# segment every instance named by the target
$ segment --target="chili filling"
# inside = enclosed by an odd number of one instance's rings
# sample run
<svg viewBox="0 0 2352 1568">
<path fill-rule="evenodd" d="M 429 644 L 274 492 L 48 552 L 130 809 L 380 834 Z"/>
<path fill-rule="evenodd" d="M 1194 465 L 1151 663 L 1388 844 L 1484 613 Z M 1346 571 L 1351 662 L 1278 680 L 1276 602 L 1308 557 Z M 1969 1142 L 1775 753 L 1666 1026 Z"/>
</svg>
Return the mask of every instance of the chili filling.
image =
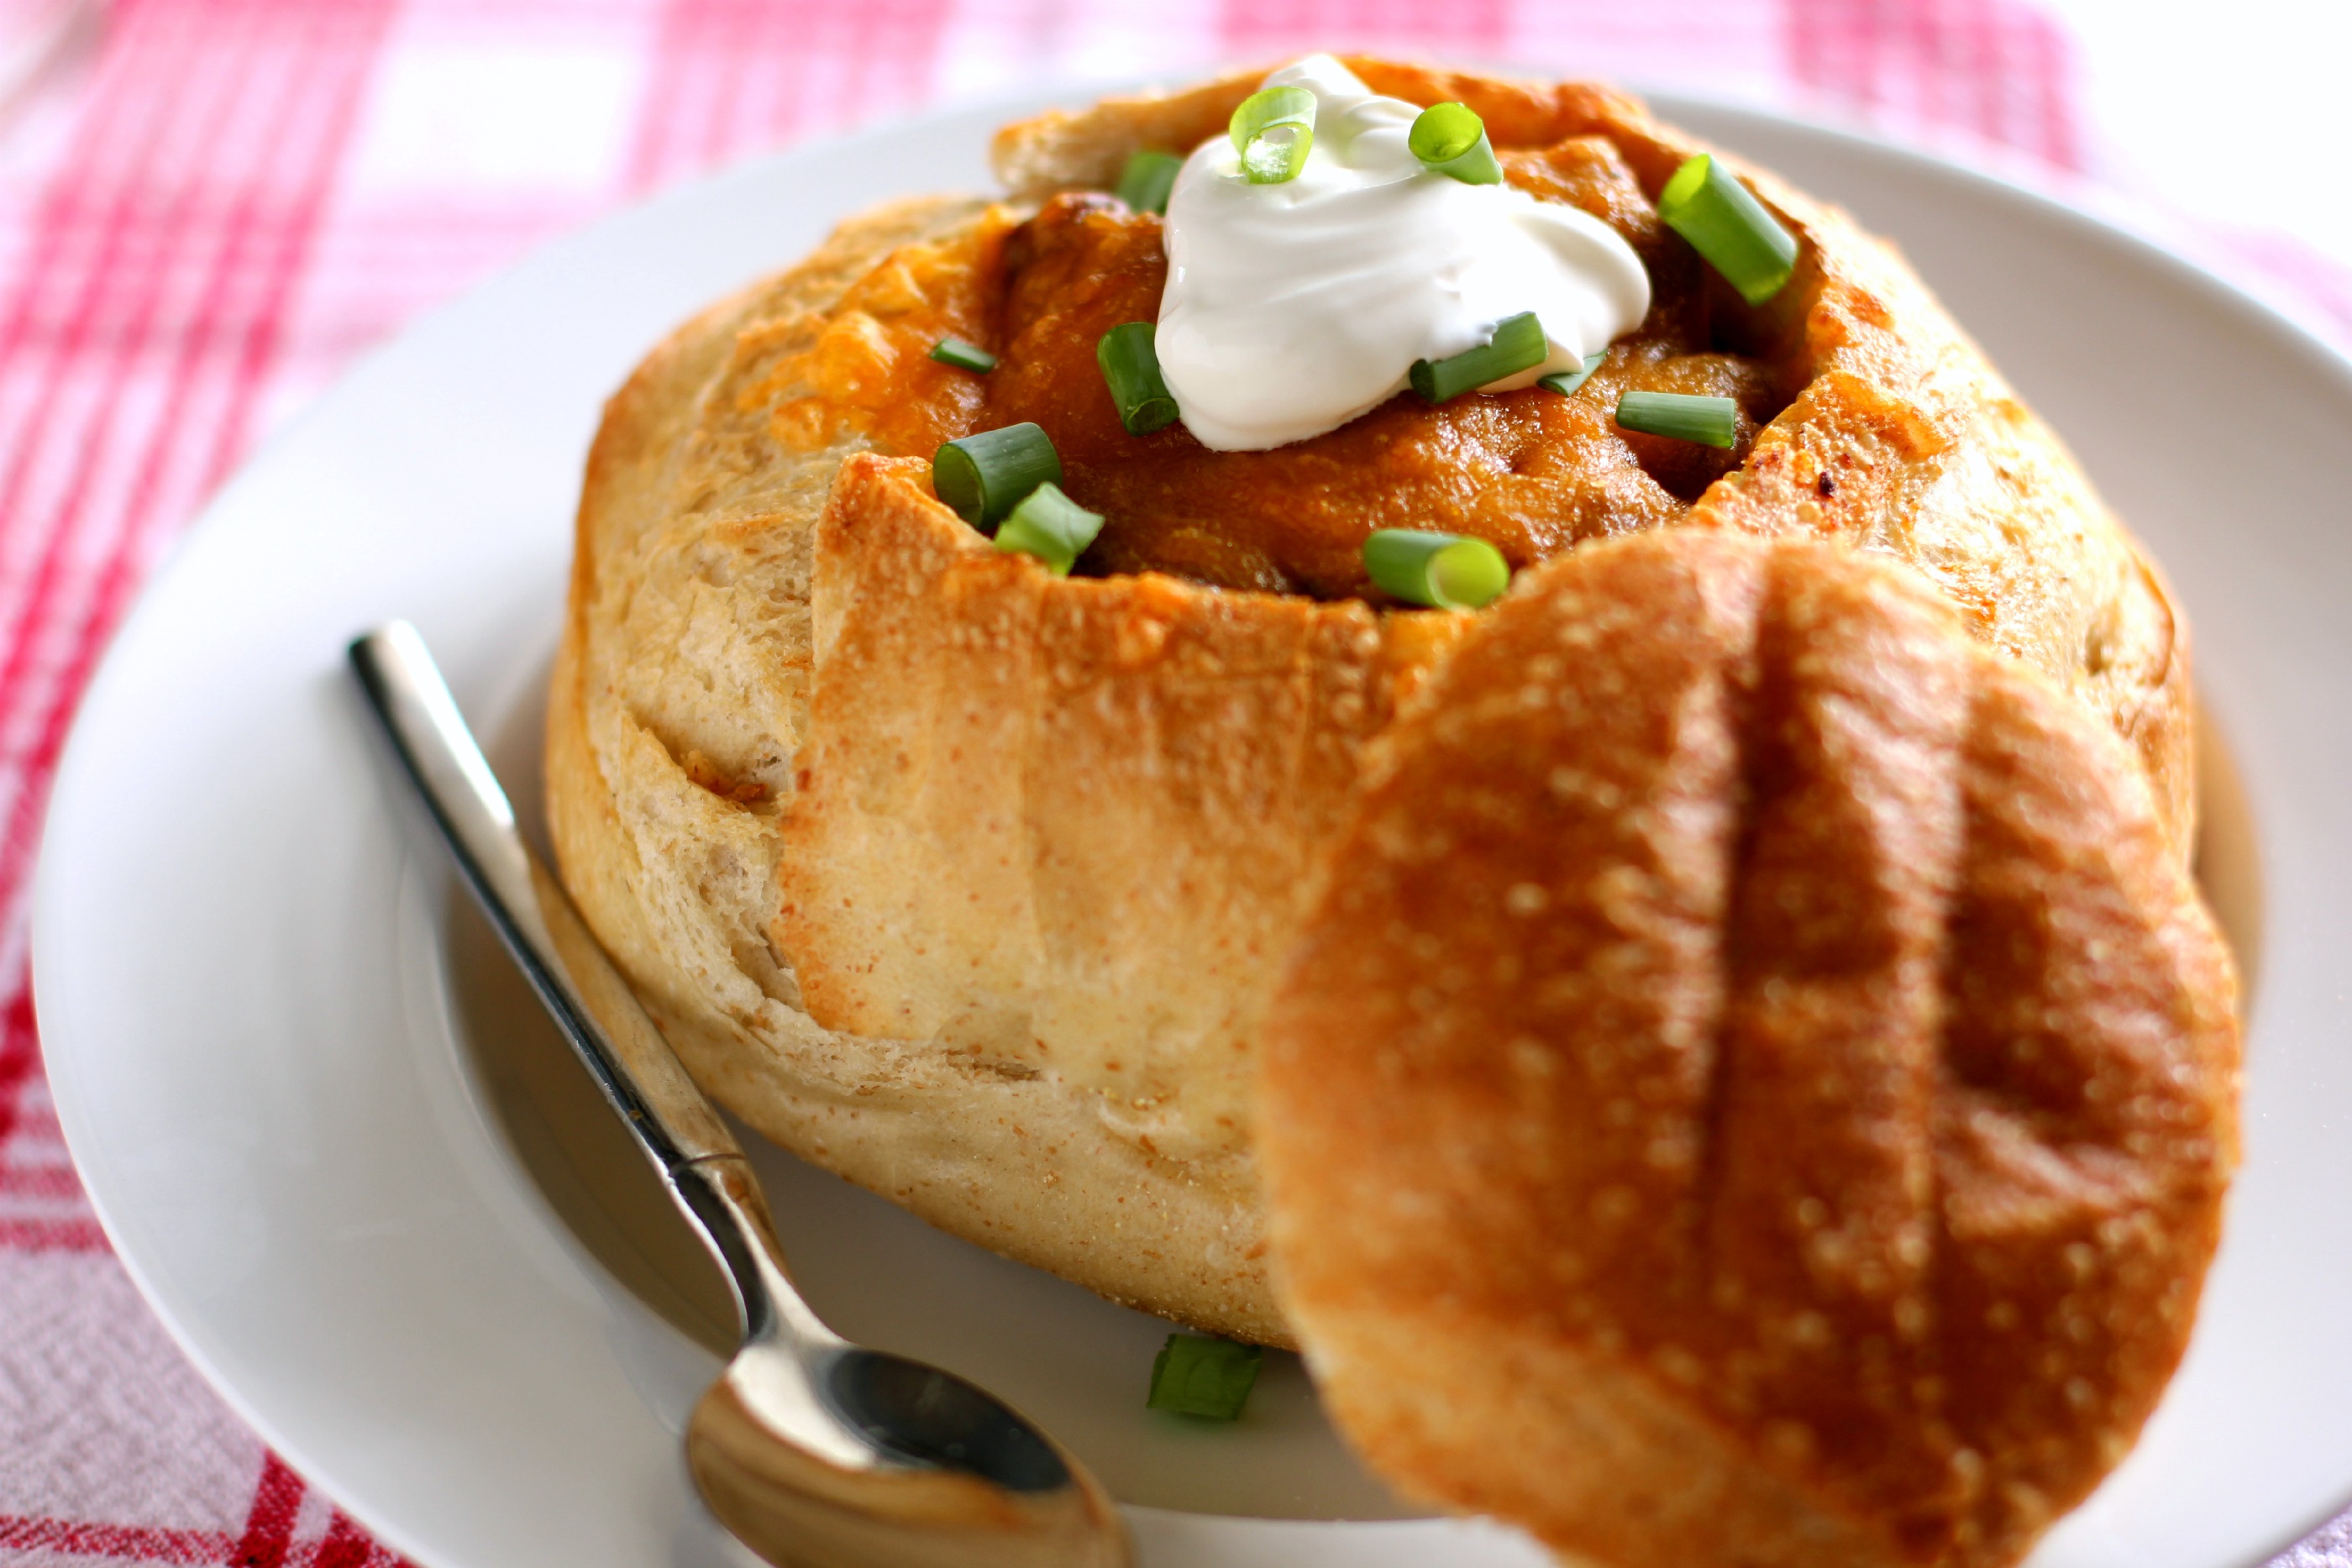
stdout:
<svg viewBox="0 0 2352 1568">
<path fill-rule="evenodd" d="M 1265 452 L 1210 452 L 1178 423 L 1139 438 L 1124 432 L 1096 361 L 1097 340 L 1121 322 L 1156 319 L 1166 275 L 1160 218 L 1094 193 L 1058 196 L 1011 235 L 1004 251 L 995 368 L 969 429 L 1035 421 L 1059 449 L 1068 495 L 1108 520 L 1077 569 L 1091 575 L 1158 570 L 1218 587 L 1379 600 L 1361 563 L 1363 539 L 1378 528 L 1426 528 L 1487 538 L 1518 569 L 1589 539 L 1675 520 L 1709 483 L 1743 461 L 1755 434 L 1794 394 L 1767 363 L 1724 350 L 1714 319 L 1725 307 L 1687 244 L 1666 229 L 1614 146 L 1589 135 L 1503 156 L 1508 179 L 1541 198 L 1569 202 L 1612 225 L 1642 256 L 1653 281 L 1653 306 L 1643 326 L 1612 345 L 1606 363 L 1573 395 L 1539 389 L 1464 396 L 1433 408 L 1407 392 L 1336 431 Z M 1729 396 L 1740 408 L 1737 444 L 1727 451 L 1620 430 L 1610 416 L 1628 389 Z"/>
</svg>

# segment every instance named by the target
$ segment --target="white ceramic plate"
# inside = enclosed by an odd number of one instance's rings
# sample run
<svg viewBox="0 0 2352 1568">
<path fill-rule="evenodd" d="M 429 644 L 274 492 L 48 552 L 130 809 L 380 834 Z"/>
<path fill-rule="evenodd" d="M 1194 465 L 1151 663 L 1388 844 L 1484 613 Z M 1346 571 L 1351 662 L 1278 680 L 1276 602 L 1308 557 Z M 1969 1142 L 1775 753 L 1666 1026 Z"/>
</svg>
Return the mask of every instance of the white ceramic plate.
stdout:
<svg viewBox="0 0 2352 1568">
<path fill-rule="evenodd" d="M 904 190 L 985 187 L 981 147 L 1014 106 L 949 115 L 759 163 L 621 215 L 536 256 L 378 354 L 228 488 L 130 622 L 93 685 L 62 767 L 43 857 L 35 940 L 37 998 L 50 1075 L 79 1168 L 121 1257 L 195 1362 L 270 1441 L 369 1526 L 428 1568 L 634 1568 L 742 1562 L 692 1500 L 674 1436 L 713 1358 L 675 1322 L 709 1336 L 710 1279 L 453 904 L 442 869 L 391 813 L 340 667 L 346 638 L 388 616 L 418 622 L 525 795 L 537 692 L 554 636 L 578 468 L 603 396 L 670 326 L 715 295 L 801 255 L 838 215 Z M 2015 188 L 1858 140 L 1750 113 L 1668 100 L 1671 118 L 1754 156 L 1897 238 L 2165 561 L 2197 625 L 2201 687 L 2243 787 L 2215 772 L 2206 872 L 2257 974 L 2244 1169 L 2189 1359 L 2128 1463 L 2035 1556 L 2039 1568 L 2231 1568 L 2261 1561 L 2352 1496 L 2352 538 L 2336 471 L 2352 429 L 2352 372 L 2280 319 L 2158 250 Z M 774 1155 L 766 1175 L 811 1294 L 850 1333 L 942 1361 L 1015 1399 L 1074 1445 L 1130 1504 L 1149 1565 L 1534 1564 L 1539 1555 L 1503 1531 L 1399 1515 L 1333 1445 L 1294 1362 L 1276 1361 L 1240 1428 L 1203 1432 L 1139 1408 L 1160 1325 L 927 1230 L 885 1204 Z"/>
</svg>

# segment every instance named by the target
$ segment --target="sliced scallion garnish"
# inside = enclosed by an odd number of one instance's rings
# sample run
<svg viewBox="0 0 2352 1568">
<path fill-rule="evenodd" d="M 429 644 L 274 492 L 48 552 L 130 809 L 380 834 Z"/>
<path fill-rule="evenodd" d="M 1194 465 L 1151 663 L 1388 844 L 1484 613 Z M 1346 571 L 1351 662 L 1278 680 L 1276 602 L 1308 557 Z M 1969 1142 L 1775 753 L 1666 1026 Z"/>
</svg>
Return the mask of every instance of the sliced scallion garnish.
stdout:
<svg viewBox="0 0 2352 1568">
<path fill-rule="evenodd" d="M 1381 528 L 1366 538 L 1362 554 L 1367 571 L 1376 585 L 1390 596 L 1409 603 L 1446 609 L 1477 609 L 1492 601 L 1508 586 L 1512 571 L 1498 549 L 1484 539 L 1433 531 Z"/>
<path fill-rule="evenodd" d="M 1664 221 L 1679 233 L 1752 305 L 1760 304 L 1776 295 L 1790 277 L 1799 251 L 1798 240 L 1762 204 L 1748 188 L 1709 155 L 1700 153 L 1685 162 L 1668 181 L 1661 194 L 1657 211 Z"/>
<path fill-rule="evenodd" d="M 1736 444 L 1738 408 L 1730 397 L 1630 391 L 1622 394 L 1614 416 L 1617 424 L 1625 429 L 1729 450 Z"/>
<path fill-rule="evenodd" d="M 986 350 L 956 337 L 949 336 L 940 340 L 929 351 L 929 357 L 933 361 L 954 367 L 980 373 L 986 373 L 993 370 L 998 362 L 997 357 Z"/>
<path fill-rule="evenodd" d="M 1413 391 L 1428 402 L 1435 404 L 1540 364 L 1549 353 L 1547 337 L 1536 312 L 1525 312 L 1499 322 L 1487 344 L 1438 361 L 1417 360 L 1410 368 L 1408 381 Z"/>
<path fill-rule="evenodd" d="M 1143 435 L 1162 428 L 1178 418 L 1179 409 L 1165 382 L 1156 354 L 1154 324 L 1147 322 L 1129 322 L 1110 329 L 1097 342 L 1097 362 L 1118 408 L 1123 427 L 1132 435 Z"/>
<path fill-rule="evenodd" d="M 1500 183 L 1504 174 L 1494 152 L 1481 118 L 1462 102 L 1445 102 L 1425 109 L 1415 120 L 1409 133 L 1409 149 L 1426 169 L 1471 184 Z"/>
<path fill-rule="evenodd" d="M 1061 490 L 1057 483 L 1048 481 L 1034 487 L 1009 514 L 996 530 L 994 541 L 998 550 L 1025 553 L 1041 560 L 1055 576 L 1066 576 L 1078 558 L 1099 533 L 1105 517 L 1078 506 Z"/>
<path fill-rule="evenodd" d="M 1312 143 L 1317 105 L 1314 94 L 1303 86 L 1283 86 L 1258 90 L 1236 108 L 1229 122 L 1229 136 L 1240 157 L 1243 172 L 1251 183 L 1280 183 L 1294 178 L 1304 169 Z"/>
<path fill-rule="evenodd" d="M 1580 367 L 1539 377 L 1537 384 L 1564 395 L 1575 392 L 1605 361 L 1607 355 L 1604 351 L 1585 357 Z"/>
<path fill-rule="evenodd" d="M 983 532 L 994 529 L 1025 497 L 1044 484 L 1059 482 L 1062 473 L 1057 453 L 1040 425 L 1024 423 L 953 439 L 937 449 L 931 469 L 935 491 L 940 500 Z"/>
<path fill-rule="evenodd" d="M 1129 157 L 1115 191 L 1119 199 L 1134 211 L 1164 214 L 1171 188 L 1183 160 L 1165 151 L 1148 149 L 1136 152 Z"/>
<path fill-rule="evenodd" d="M 1225 1421 L 1238 1419 L 1258 1374 L 1263 1354 L 1260 1347 L 1193 1335 L 1171 1333 L 1153 1362 L 1147 1407 Z"/>
</svg>

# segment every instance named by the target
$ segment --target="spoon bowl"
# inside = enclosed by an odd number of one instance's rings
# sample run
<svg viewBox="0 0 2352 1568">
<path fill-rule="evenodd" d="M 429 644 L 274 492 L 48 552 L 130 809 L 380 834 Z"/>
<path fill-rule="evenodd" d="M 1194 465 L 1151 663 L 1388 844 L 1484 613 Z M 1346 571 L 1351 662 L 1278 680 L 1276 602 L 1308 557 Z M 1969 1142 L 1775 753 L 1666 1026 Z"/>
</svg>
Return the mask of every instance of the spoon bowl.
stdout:
<svg viewBox="0 0 2352 1568">
<path fill-rule="evenodd" d="M 917 1362 L 851 1346 L 810 1361 L 781 1346 L 755 1343 L 745 1347 L 696 1406 L 687 1434 L 687 1458 L 699 1491 L 728 1528 L 771 1563 L 800 1568 L 907 1568 L 950 1563 L 981 1568 L 1024 1568 L 1049 1563 L 1110 1567 L 1127 1561 L 1109 1501 L 1048 1438 L 1000 1402 L 960 1378 Z M 826 1461 L 799 1439 L 814 1404 L 886 1457 L 866 1468 Z"/>
<path fill-rule="evenodd" d="M 1016 1494 L 1039 1495 L 1070 1487 L 1073 1472 L 1051 1442 L 1003 1404 L 969 1383 L 923 1363 L 857 1346 L 844 1346 L 826 1358 L 817 1377 L 821 1394 L 835 1416 L 906 1464 L 967 1470 Z"/>
</svg>

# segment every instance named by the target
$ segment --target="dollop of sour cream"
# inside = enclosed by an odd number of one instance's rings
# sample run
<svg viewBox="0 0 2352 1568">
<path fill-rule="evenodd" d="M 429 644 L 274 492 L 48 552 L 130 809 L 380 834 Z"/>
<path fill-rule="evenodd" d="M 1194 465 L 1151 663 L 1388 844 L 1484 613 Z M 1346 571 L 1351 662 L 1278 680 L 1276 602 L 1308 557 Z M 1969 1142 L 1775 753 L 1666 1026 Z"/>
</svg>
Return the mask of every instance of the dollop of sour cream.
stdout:
<svg viewBox="0 0 2352 1568">
<path fill-rule="evenodd" d="M 1578 364 L 1642 322 L 1650 306 L 1650 280 L 1638 256 L 1613 229 L 1581 211 L 1501 184 L 1472 185 L 1424 169 L 1407 145 L 1417 106 L 1376 94 L 1336 59 L 1316 54 L 1271 74 L 1265 86 L 1301 85 L 1318 99 L 1312 145 L 1302 173 L 1284 183 L 1250 184 L 1228 138 L 1221 136 L 1192 152 L 1176 179 L 1166 210 L 1165 242 L 1170 266 L 1154 340 L 1161 370 L 1188 430 L 1212 450 L 1262 450 L 1333 430 L 1402 390 L 1414 361 L 1444 358 L 1486 343 L 1499 321 L 1533 309 L 1552 350 L 1545 363 L 1481 390 L 1507 390 Z"/>
</svg>

